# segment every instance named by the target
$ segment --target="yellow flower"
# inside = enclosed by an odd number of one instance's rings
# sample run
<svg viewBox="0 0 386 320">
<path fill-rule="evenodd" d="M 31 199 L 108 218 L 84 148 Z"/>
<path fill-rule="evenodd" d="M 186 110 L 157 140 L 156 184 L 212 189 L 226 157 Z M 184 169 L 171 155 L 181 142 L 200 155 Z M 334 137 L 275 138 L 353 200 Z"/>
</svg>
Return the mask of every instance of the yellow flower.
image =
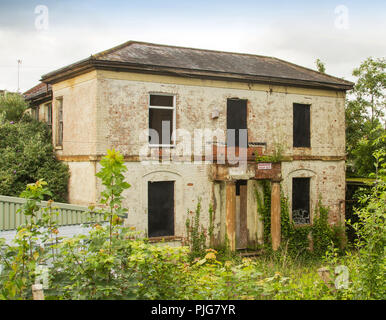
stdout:
<svg viewBox="0 0 386 320">
<path fill-rule="evenodd" d="M 212 259 L 213 260 L 217 259 L 216 258 L 216 256 L 214 252 L 210 252 L 206 254 L 205 259 L 210 260 Z"/>
</svg>

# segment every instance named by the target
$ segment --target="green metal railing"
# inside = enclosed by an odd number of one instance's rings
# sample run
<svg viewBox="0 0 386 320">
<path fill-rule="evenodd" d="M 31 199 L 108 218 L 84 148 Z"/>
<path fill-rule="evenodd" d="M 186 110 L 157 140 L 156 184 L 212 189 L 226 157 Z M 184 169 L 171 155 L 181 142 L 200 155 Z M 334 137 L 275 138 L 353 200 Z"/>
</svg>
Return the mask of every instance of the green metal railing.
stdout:
<svg viewBox="0 0 386 320">
<path fill-rule="evenodd" d="M 56 207 L 59 212 L 57 219 L 59 226 L 66 226 L 94 222 L 101 222 L 106 221 L 102 214 L 86 212 L 89 207 L 62 203 L 53 202 L 51 206 L 55 211 Z M 18 211 L 28 199 L 5 196 L 0 196 L 0 231 L 15 230 L 19 226 L 27 222 L 26 216 Z M 46 207 L 48 202 L 42 201 L 40 204 L 41 207 Z M 38 217 L 42 214 L 39 210 Z"/>
</svg>

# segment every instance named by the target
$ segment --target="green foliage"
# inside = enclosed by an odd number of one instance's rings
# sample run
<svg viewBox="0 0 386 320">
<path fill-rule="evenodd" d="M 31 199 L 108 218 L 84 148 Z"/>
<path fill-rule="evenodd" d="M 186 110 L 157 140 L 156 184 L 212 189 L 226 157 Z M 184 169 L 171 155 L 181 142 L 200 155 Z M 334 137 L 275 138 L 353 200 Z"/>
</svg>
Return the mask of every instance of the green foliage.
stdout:
<svg viewBox="0 0 386 320">
<path fill-rule="evenodd" d="M 124 177 L 123 172 L 128 171 L 124 164 L 123 155 L 113 149 L 107 151 L 107 156 L 103 157 L 100 163 L 103 168 L 95 175 L 102 180 L 102 184 L 105 188 L 101 194 L 101 203 L 107 205 L 108 209 L 100 212 L 104 214 L 104 218 L 109 220 L 109 227 L 110 225 L 109 233 L 110 245 L 112 241 L 113 226 L 121 223 L 124 221 L 119 217 L 126 216 L 128 210 L 122 207 L 122 192 L 130 187 L 130 184 L 124 181 Z"/>
<path fill-rule="evenodd" d="M 8 93 L 4 95 L 0 95 L 0 114 L 4 113 L 3 114 L 3 120 L 8 121 L 18 122 L 22 117 L 24 112 L 28 107 L 28 105 L 20 94 L 14 93 Z"/>
<path fill-rule="evenodd" d="M 367 134 L 363 137 L 360 138 L 355 147 L 351 152 L 353 158 L 352 163 L 352 168 L 355 174 L 361 176 L 370 176 L 375 173 L 376 168 L 375 165 L 374 151 L 381 149 L 386 149 L 386 142 L 384 139 L 380 139 L 385 132 L 384 128 L 380 125 L 379 125 L 373 129 L 369 129 Z"/>
<path fill-rule="evenodd" d="M 57 226 L 55 217 L 58 215 L 57 209 L 51 206 L 52 202 L 50 200 L 46 208 L 40 209 L 39 205 L 45 196 L 51 196 L 51 192 L 45 187 L 48 184 L 44 181 L 40 180 L 35 183 L 27 185 L 26 189 L 19 196 L 29 199 L 18 212 L 17 214 L 24 214 L 27 218 L 26 224 L 19 226 L 14 241 L 14 245 L 6 245 L 3 240 L 0 253 L 5 268 L 2 275 L 2 288 L 0 292 L 0 296 L 4 299 L 26 299 L 32 296 L 31 285 L 36 282 L 38 275 L 38 266 L 46 264 L 48 251 L 50 250 L 50 243 L 58 240 L 57 233 Z M 42 211 L 41 217 L 38 219 L 37 212 Z"/>
<path fill-rule="evenodd" d="M 284 157 L 283 155 L 284 147 L 281 143 L 276 142 L 274 145 L 272 155 L 268 155 L 260 156 L 257 155 L 255 161 L 258 162 L 272 162 L 274 163 L 282 161 Z"/>
<path fill-rule="evenodd" d="M 365 107 L 369 107 L 371 112 L 370 115 L 370 121 L 373 122 L 377 118 L 381 118 L 384 114 L 385 100 L 384 91 L 386 87 L 386 75 L 385 71 L 386 67 L 386 60 L 383 58 L 374 59 L 370 56 L 357 68 L 353 70 L 353 76 L 358 78 L 354 88 L 354 93 L 356 94 L 357 98 Z"/>
<path fill-rule="evenodd" d="M 54 270 L 60 270 L 60 272 L 52 272 L 54 288 L 57 292 L 65 284 L 62 294 L 67 298 L 84 299 L 127 299 L 134 296 L 133 281 L 134 269 L 128 264 L 128 260 L 133 250 L 133 243 L 127 240 L 133 237 L 131 230 L 120 226 L 123 221 L 121 217 L 127 213 L 127 209 L 122 207 L 122 192 L 131 186 L 124 179 L 123 172 L 127 171 L 123 161 L 123 156 L 115 150 L 108 150 L 107 155 L 101 161 L 102 169 L 95 175 L 101 179 L 104 189 L 101 194 L 100 202 L 106 206 L 98 211 L 109 221 L 108 226 L 94 225 L 88 236 L 82 235 L 64 241 L 56 247 L 61 253 L 54 263 Z"/>
<path fill-rule="evenodd" d="M 332 241 L 340 248 L 344 248 L 346 242 L 345 237 L 344 228 L 340 226 L 330 226 L 328 222 L 328 209 L 322 206 L 320 201 L 314 216 L 314 220 L 312 225 L 302 226 L 297 226 L 291 221 L 287 197 L 281 196 L 281 249 L 293 257 L 303 256 L 320 257 L 324 254 Z M 266 252 L 274 253 L 271 250 L 271 211 L 270 207 L 271 195 L 270 184 L 268 180 L 263 180 L 261 184 L 263 191 L 263 196 L 256 189 L 255 192 L 259 216 L 263 223 L 264 232 L 263 237 Z"/>
<path fill-rule="evenodd" d="M 131 228 L 122 227 L 119 215 L 128 212 L 122 208 L 122 193 L 130 186 L 124 181 L 123 173 L 126 169 L 121 154 L 112 150 L 102 161 L 102 168 L 98 175 L 105 187 L 102 199 L 105 206 L 102 211 L 110 221 L 106 225 L 94 224 L 87 234 L 65 239 L 59 243 L 55 218 L 57 211 L 50 207 L 39 209 L 39 203 L 43 198 L 50 195 L 45 182 L 41 181 L 29 185 L 21 195 L 29 199 L 21 212 L 29 218 L 27 224 L 19 228 L 14 247 L 6 245 L 4 240 L 0 239 L 1 259 L 4 269 L 0 275 L 0 299 L 31 299 L 31 284 L 40 281 L 39 265 L 49 266 L 49 282 L 44 291 L 46 299 L 222 299 L 249 299 L 253 300 L 280 299 L 384 299 L 385 191 L 384 164 L 380 165 L 384 153 L 376 153 L 378 182 L 372 194 L 365 199 L 366 205 L 358 214 L 361 218 L 358 228 L 360 235 L 357 253 L 348 252 L 342 257 L 340 247 L 330 244 L 338 234 L 327 225 L 328 210 L 320 205 L 312 226 L 303 228 L 295 227 L 290 221 L 286 197 L 281 198 L 283 240 L 281 249 L 261 257 L 244 259 L 222 255 L 214 249 L 204 249 L 203 229 L 200 223 L 201 201 L 198 202 L 194 216 L 187 220 L 188 231 L 196 237 L 195 247 L 200 255 L 191 260 L 191 247 L 171 247 L 163 243 L 155 245 L 150 244 Z M 321 261 L 314 259 L 299 259 L 309 246 L 309 233 L 314 237 L 312 257 L 324 254 L 324 262 L 331 271 L 331 281 L 325 284 L 317 272 Z M 262 195 L 256 191 L 259 211 L 269 226 L 270 208 L 269 183 L 264 182 Z M 334 287 L 340 275 L 336 271 L 347 267 L 350 277 L 347 287 Z M 209 218 L 213 219 L 213 209 L 209 207 Z M 37 218 L 38 210 L 44 210 L 41 218 Z"/>
<path fill-rule="evenodd" d="M 377 181 L 370 194 L 365 194 L 360 198 L 361 208 L 355 210 L 360 220 L 353 225 L 359 238 L 356 245 L 359 250 L 359 267 L 360 297 L 364 299 L 385 299 L 386 287 L 385 279 L 386 273 L 386 260 L 385 256 L 386 234 L 385 220 L 386 216 L 386 165 L 383 159 L 386 155 L 385 150 L 381 149 L 373 154 L 376 160 L 375 165 L 377 169 Z"/>
<path fill-rule="evenodd" d="M 56 159 L 51 141 L 51 134 L 49 129 L 45 123 L 40 123 L 25 116 L 20 122 L 14 123 L 8 122 L 0 123 L 0 194 L 10 196 L 18 196 L 24 189 L 26 185 L 41 179 L 47 182 L 48 188 L 53 194 L 52 199 L 59 202 L 65 202 L 67 197 L 67 187 L 69 176 L 69 171 L 68 166 Z"/>
<path fill-rule="evenodd" d="M 324 63 L 318 58 L 315 63 L 316 63 L 317 69 L 319 72 L 324 73 L 325 73 L 326 69 L 325 68 L 325 63 Z"/>
<path fill-rule="evenodd" d="M 151 245 L 139 242 L 137 242 L 137 246 L 133 255 L 128 259 L 132 264 L 136 266 L 137 276 L 138 282 L 136 286 L 136 297 L 140 299 L 189 299 L 187 291 L 190 284 L 190 275 L 187 271 L 189 256 L 189 249 L 186 247 L 176 247 Z"/>
<path fill-rule="evenodd" d="M 348 173 L 353 176 L 367 176 L 375 170 L 373 164 L 374 160 L 373 156 L 373 152 L 381 147 L 386 148 L 385 141 L 380 141 L 377 146 L 373 143 L 384 133 L 384 124 L 382 119 L 385 109 L 385 94 L 386 80 L 385 71 L 386 63 L 384 58 L 378 59 L 374 59 L 370 57 L 363 62 L 358 68 L 354 69 L 353 74 L 358 79 L 351 94 L 352 98 L 347 101 L 346 106 L 346 147 L 348 155 L 348 161 L 347 165 Z"/>
<path fill-rule="evenodd" d="M 207 239 L 207 232 L 205 228 L 200 224 L 201 206 L 201 200 L 199 197 L 197 204 L 194 217 L 189 218 L 190 211 L 188 209 L 187 213 L 188 215 L 186 219 L 186 223 L 187 243 L 191 250 L 190 254 L 192 259 L 198 257 L 202 255 L 206 247 Z M 209 212 L 211 218 L 213 217 L 211 213 L 212 210 L 210 206 Z M 213 227 L 211 231 L 213 233 Z"/>
<path fill-rule="evenodd" d="M 271 191 L 270 182 L 267 180 L 262 180 L 260 183 L 263 189 L 263 193 L 261 195 L 257 189 L 255 189 L 255 194 L 257 202 L 258 213 L 263 223 L 264 232 L 263 233 L 264 244 L 266 244 L 266 246 L 270 246 L 271 242 L 270 232 L 271 224 Z"/>
</svg>

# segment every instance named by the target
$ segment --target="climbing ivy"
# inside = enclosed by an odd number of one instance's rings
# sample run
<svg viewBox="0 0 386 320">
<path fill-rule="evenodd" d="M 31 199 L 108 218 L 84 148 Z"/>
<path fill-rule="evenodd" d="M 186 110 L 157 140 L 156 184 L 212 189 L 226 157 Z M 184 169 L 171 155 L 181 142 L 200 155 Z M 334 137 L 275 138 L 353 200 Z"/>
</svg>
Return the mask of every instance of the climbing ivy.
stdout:
<svg viewBox="0 0 386 320">
<path fill-rule="evenodd" d="M 288 253 L 295 257 L 301 255 L 309 255 L 319 257 L 323 256 L 331 242 L 338 248 L 343 249 L 345 243 L 344 228 L 340 226 L 330 226 L 328 222 L 328 217 L 329 209 L 323 206 L 320 200 L 315 211 L 314 220 L 312 225 L 300 226 L 296 226 L 290 218 L 288 199 L 281 192 L 281 249 L 285 246 Z M 263 193 L 262 195 L 256 188 L 255 190 L 258 212 L 259 216 L 263 223 L 264 229 L 263 237 L 266 250 L 271 251 L 271 189 L 269 180 L 264 180 L 260 182 Z"/>
</svg>

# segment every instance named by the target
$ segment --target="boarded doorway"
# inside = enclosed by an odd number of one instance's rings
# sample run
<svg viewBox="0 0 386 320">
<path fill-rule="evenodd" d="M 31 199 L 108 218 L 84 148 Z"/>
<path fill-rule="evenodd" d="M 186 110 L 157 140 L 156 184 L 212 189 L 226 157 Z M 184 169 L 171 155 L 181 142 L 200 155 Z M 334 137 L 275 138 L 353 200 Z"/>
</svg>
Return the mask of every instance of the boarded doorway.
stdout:
<svg viewBox="0 0 386 320">
<path fill-rule="evenodd" d="M 248 235 L 247 224 L 247 180 L 237 180 L 236 183 L 236 242 L 236 249 L 247 249 L 248 238 L 247 233 Z"/>
<path fill-rule="evenodd" d="M 158 182 L 148 182 L 148 237 L 170 236 L 174 236 L 174 181 L 162 181 Z"/>
</svg>

